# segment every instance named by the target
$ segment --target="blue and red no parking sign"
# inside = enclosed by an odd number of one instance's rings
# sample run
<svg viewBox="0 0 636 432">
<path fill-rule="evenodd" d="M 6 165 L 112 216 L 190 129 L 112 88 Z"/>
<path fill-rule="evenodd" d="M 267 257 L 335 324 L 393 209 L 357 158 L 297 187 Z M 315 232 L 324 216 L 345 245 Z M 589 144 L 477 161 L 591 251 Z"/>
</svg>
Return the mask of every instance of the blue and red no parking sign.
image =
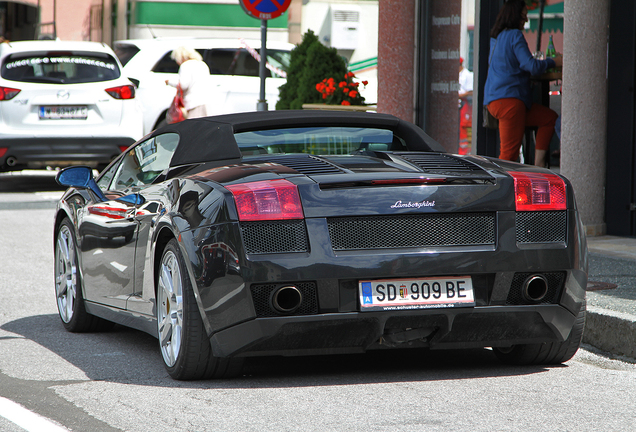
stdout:
<svg viewBox="0 0 636 432">
<path fill-rule="evenodd" d="M 240 3 L 244 10 L 250 15 L 255 18 L 263 20 L 267 20 L 276 18 L 283 14 L 288 8 L 292 0 L 240 0 Z"/>
</svg>

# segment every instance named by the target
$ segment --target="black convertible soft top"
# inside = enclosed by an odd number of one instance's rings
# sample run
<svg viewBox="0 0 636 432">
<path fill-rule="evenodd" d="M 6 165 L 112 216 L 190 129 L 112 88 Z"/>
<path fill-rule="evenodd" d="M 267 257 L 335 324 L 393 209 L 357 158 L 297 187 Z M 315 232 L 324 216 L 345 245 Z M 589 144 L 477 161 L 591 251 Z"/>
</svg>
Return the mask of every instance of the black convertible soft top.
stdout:
<svg viewBox="0 0 636 432">
<path fill-rule="evenodd" d="M 415 125 L 388 114 L 318 110 L 283 110 L 277 111 L 250 112 L 191 119 L 162 127 L 152 132 L 149 137 L 171 132 L 179 134 L 179 144 L 170 163 L 171 167 L 188 164 L 241 158 L 241 153 L 234 137 L 234 133 L 258 130 L 276 129 L 290 127 L 342 126 L 380 128 L 389 129 L 405 140 L 411 151 L 424 151 L 445 152 L 444 148 Z"/>
</svg>

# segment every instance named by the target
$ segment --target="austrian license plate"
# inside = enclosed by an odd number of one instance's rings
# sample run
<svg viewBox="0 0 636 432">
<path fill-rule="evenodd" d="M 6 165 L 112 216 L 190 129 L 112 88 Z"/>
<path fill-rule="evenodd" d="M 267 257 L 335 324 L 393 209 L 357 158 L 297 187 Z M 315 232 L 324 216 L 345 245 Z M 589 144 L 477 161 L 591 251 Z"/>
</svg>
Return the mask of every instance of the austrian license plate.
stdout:
<svg viewBox="0 0 636 432">
<path fill-rule="evenodd" d="M 87 119 L 88 110 L 87 106 L 40 106 L 39 111 L 39 119 Z"/>
<path fill-rule="evenodd" d="M 411 279 L 399 279 L 367 280 L 359 281 L 359 295 L 361 311 L 402 310 L 436 308 L 470 307 L 475 305 L 472 280 L 468 275 L 464 277 L 442 277 Z"/>
</svg>

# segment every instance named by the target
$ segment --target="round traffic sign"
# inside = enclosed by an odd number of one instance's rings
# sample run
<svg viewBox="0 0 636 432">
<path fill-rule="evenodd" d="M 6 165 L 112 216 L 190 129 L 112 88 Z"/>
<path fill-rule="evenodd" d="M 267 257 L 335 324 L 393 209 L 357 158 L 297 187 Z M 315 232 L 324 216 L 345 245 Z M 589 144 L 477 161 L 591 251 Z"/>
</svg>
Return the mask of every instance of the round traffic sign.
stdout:
<svg viewBox="0 0 636 432">
<path fill-rule="evenodd" d="M 292 0 L 240 0 L 240 4 L 247 13 L 255 18 L 263 20 L 267 20 L 276 18 L 283 14 L 288 8 Z"/>
</svg>

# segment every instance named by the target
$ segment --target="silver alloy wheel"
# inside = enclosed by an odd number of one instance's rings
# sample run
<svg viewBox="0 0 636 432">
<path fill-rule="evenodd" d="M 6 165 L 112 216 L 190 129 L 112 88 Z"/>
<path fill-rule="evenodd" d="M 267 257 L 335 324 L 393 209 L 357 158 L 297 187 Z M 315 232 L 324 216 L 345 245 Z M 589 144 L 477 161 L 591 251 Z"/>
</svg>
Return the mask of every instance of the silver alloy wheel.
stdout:
<svg viewBox="0 0 636 432">
<path fill-rule="evenodd" d="M 57 303 L 60 316 L 64 323 L 69 323 L 73 317 L 75 303 L 77 298 L 78 283 L 76 250 L 73 237 L 69 228 L 66 224 L 62 224 L 59 231 L 56 243 L 55 256 L 55 278 Z"/>
<path fill-rule="evenodd" d="M 158 331 L 161 351 L 165 364 L 169 367 L 174 366 L 177 360 L 182 341 L 183 327 L 183 292 L 181 271 L 177 257 L 173 251 L 167 250 L 162 259 L 158 284 L 158 291 L 157 296 L 158 306 L 157 311 L 158 317 Z"/>
</svg>

